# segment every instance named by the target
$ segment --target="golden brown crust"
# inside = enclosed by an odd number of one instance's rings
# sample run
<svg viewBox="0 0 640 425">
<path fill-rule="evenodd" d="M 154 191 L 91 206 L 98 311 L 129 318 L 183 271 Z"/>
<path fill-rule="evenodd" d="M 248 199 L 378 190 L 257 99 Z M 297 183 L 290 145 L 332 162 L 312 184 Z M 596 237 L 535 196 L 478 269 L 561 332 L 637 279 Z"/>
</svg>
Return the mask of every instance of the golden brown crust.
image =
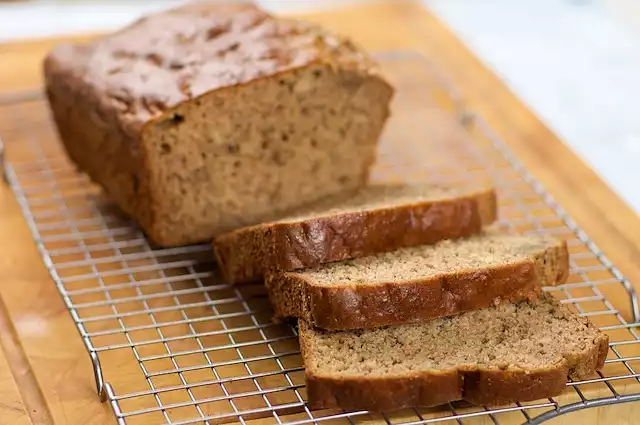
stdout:
<svg viewBox="0 0 640 425">
<path fill-rule="evenodd" d="M 362 285 L 357 287 L 311 287 L 311 314 L 315 326 L 325 329 L 336 330 L 365 328 L 422 321 L 439 317 L 454 315 L 466 311 L 489 306 L 497 302 L 512 301 L 512 302 L 535 298 L 540 290 L 534 267 L 531 262 L 475 271 L 437 278 L 398 283 L 392 282 L 379 285 Z"/>
<path fill-rule="evenodd" d="M 329 379 L 317 376 L 306 370 L 305 379 L 309 407 L 313 409 L 332 408 L 340 408 L 348 410 L 358 410 L 363 409 L 375 411 L 386 411 L 405 407 L 420 406 L 435 406 L 443 404 L 449 401 L 461 399 L 463 380 L 461 375 L 454 370 L 441 373 L 429 373 L 417 374 L 400 379 L 390 378 L 379 378 L 367 379 L 365 383 L 358 379 Z"/>
<path fill-rule="evenodd" d="M 567 368 L 563 363 L 553 367 L 529 370 L 521 369 L 510 370 L 484 369 L 479 367 L 471 368 L 460 372 L 463 376 L 464 386 L 463 393 L 461 398 L 473 404 L 492 406 L 503 405 L 519 401 L 525 402 L 558 395 L 563 392 L 566 387 L 567 377 Z"/>
<path fill-rule="evenodd" d="M 361 257 L 411 246 L 430 244 L 446 239 L 473 236 L 497 219 L 496 195 L 494 189 L 485 189 L 455 198 L 421 202 L 393 207 L 379 208 L 371 211 L 349 212 L 294 222 L 272 223 L 237 230 L 217 237 L 213 244 L 218 262 L 229 282 L 238 283 L 257 280 L 267 273 L 312 267 L 329 262 Z"/>
<path fill-rule="evenodd" d="M 241 85 L 258 79 L 318 63 L 327 63 L 342 67 L 360 70 L 364 74 L 376 75 L 378 69 L 371 59 L 350 41 L 333 35 L 312 24 L 275 17 L 251 2 L 205 2 L 195 5 L 185 5 L 141 18 L 125 28 L 86 44 L 66 44 L 58 46 L 46 57 L 46 69 L 53 65 L 72 75 L 80 88 L 89 89 L 92 100 L 107 114 L 114 118 L 125 132 L 137 137 L 144 126 L 171 113 L 171 109 L 213 90 Z"/>
<path fill-rule="evenodd" d="M 557 364 L 546 367 L 529 369 L 515 368 L 506 370 L 476 366 L 463 366 L 446 370 L 428 370 L 401 376 L 379 377 L 335 377 L 316 374 L 308 367 L 306 358 L 309 354 L 308 330 L 309 325 L 299 320 L 301 350 L 306 369 L 305 375 L 309 406 L 314 409 L 327 408 L 380 411 L 420 406 L 434 406 L 457 400 L 465 400 L 476 405 L 503 405 L 515 402 L 525 402 L 559 395 L 566 389 L 567 375 L 575 379 L 585 379 L 592 376 L 603 367 L 608 348 L 608 337 L 602 333 L 591 347 Z"/>
<path fill-rule="evenodd" d="M 125 213 L 136 218 L 143 228 L 149 228 L 153 220 L 149 209 L 148 168 L 145 164 L 144 150 L 139 146 L 139 141 L 125 133 L 98 105 L 90 96 L 80 96 L 81 90 L 72 74 L 61 71 L 54 61 L 45 62 L 47 81 L 46 93 L 59 135 L 69 156 L 80 170 L 87 173 L 94 182 L 102 185 L 111 199 L 115 201 Z"/>
<path fill-rule="evenodd" d="M 302 317 L 316 327 L 329 330 L 348 330 L 414 322 L 452 315 L 506 301 L 513 302 L 536 298 L 540 290 L 540 282 L 544 281 L 550 284 L 561 284 L 567 279 L 568 263 L 561 261 L 554 262 L 557 268 L 538 267 L 532 259 L 506 265 L 416 280 L 384 283 L 318 285 L 307 279 L 303 273 L 293 272 L 269 275 L 266 280 L 269 296 L 277 317 Z M 556 246 L 549 247 L 541 256 L 551 253 L 561 258 L 565 256 L 566 244 L 559 242 Z M 555 276 L 566 279 L 555 281 Z M 552 276 L 540 276 L 547 272 Z"/>
</svg>

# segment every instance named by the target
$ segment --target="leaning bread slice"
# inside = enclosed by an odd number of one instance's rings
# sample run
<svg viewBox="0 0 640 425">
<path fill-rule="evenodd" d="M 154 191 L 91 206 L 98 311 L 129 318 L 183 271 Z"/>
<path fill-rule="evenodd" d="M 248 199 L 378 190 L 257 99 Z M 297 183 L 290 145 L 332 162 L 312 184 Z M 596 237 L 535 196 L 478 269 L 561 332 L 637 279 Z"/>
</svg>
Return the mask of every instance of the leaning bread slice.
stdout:
<svg viewBox="0 0 640 425">
<path fill-rule="evenodd" d="M 377 328 L 370 330 L 334 332 L 315 329 L 303 320 L 299 320 L 299 330 L 309 405 L 313 408 L 330 408 L 384 410 L 416 406 L 433 406 L 457 400 L 465 400 L 476 405 L 502 405 L 517 401 L 528 401 L 558 395 L 566 388 L 567 376 L 576 379 L 587 379 L 603 366 L 608 351 L 608 337 L 602 333 L 586 318 L 578 316 L 546 294 L 538 302 L 526 301 L 515 304 L 508 303 L 424 323 Z"/>
<path fill-rule="evenodd" d="M 316 327 L 332 330 L 347 330 L 421 321 L 460 313 L 468 310 L 485 307 L 503 300 L 516 301 L 535 298 L 542 287 L 565 283 L 569 269 L 566 243 L 547 236 L 521 236 L 504 233 L 491 229 L 473 237 L 455 240 L 446 240 L 433 245 L 424 245 L 352 260 L 327 264 L 311 269 L 267 275 L 266 283 L 269 295 L 277 317 L 299 317 Z"/>
<path fill-rule="evenodd" d="M 239 229 L 215 238 L 214 247 L 218 262 L 228 281 L 235 283 L 258 280 L 269 271 L 306 268 L 329 262 L 361 257 L 404 247 L 433 243 L 445 239 L 463 237 L 479 233 L 482 228 L 496 220 L 496 197 L 493 189 L 458 189 L 442 185 L 371 185 L 345 199 L 344 195 L 325 199 L 306 208 L 295 215 L 275 222 Z"/>
</svg>

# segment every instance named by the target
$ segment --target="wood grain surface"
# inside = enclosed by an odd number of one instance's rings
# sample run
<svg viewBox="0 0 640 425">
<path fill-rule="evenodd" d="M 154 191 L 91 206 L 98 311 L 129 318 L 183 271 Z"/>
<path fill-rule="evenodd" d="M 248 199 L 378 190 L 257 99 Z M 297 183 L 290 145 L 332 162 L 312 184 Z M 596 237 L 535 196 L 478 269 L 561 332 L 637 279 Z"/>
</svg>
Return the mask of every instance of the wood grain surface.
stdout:
<svg viewBox="0 0 640 425">
<path fill-rule="evenodd" d="M 19 370 L 12 370 L 5 351 L 16 349 L 16 342 L 11 332 L 11 326 L 6 315 L 6 311 L 0 299 L 0 425 L 27 425 L 32 423 L 30 419 L 14 378 L 14 373 L 19 373 Z M 12 362 L 13 367 L 17 362 Z"/>
<path fill-rule="evenodd" d="M 459 89 L 465 102 L 484 117 L 527 168 L 532 172 L 614 263 L 633 282 L 640 282 L 640 222 L 635 214 L 568 148 L 552 133 L 434 16 L 411 2 L 397 2 L 392 4 L 370 6 L 303 17 L 318 22 L 330 29 L 350 35 L 370 50 L 409 50 L 421 52 Z M 0 424 L 4 424 L 3 405 L 5 392 L 17 419 L 5 423 L 64 424 L 115 424 L 110 407 L 97 400 L 90 361 L 83 343 L 46 270 L 12 193 L 5 187 L 0 187 L 0 296 L 4 304 L 4 320 L 0 320 L 3 347 L 12 347 L 4 362 L 0 356 Z M 0 46 L 0 99 L 2 92 L 37 88 L 41 85 L 40 66 L 42 58 L 51 47 L 62 40 L 58 39 Z M 549 423 L 632 424 L 640 411 L 635 403 L 589 410 L 557 418 Z M 119 354 L 110 357 L 113 368 L 121 368 L 120 380 L 137 382 L 137 372 L 126 368 L 127 359 Z M 632 316 L 624 295 L 618 291 L 607 295 L 627 319 Z M 520 423 L 523 415 L 505 413 L 499 417 L 501 423 Z M 616 388 L 622 393 L 638 390 L 635 381 Z M 475 424 L 493 423 L 489 417 L 463 421 Z M 426 411 L 425 417 L 439 414 Z"/>
</svg>

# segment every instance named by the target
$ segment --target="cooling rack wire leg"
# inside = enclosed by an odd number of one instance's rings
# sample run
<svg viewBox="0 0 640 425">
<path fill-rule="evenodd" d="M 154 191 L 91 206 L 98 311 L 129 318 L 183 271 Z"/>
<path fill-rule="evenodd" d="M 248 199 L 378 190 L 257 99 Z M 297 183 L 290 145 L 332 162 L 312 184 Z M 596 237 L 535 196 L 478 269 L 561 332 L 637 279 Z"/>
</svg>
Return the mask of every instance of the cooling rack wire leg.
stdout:
<svg viewBox="0 0 640 425">
<path fill-rule="evenodd" d="M 105 384 L 104 380 L 101 366 L 100 361 L 96 352 L 91 350 L 90 355 L 92 362 L 95 380 L 96 382 L 97 393 L 99 397 L 101 402 L 105 402 L 107 399 L 107 394 L 105 388 Z"/>
<path fill-rule="evenodd" d="M 115 398 L 115 395 L 112 387 L 109 383 L 105 383 L 104 386 L 105 394 L 105 398 L 108 397 L 113 412 L 116 417 L 118 425 L 126 425 L 122 412 L 118 404 L 118 402 Z"/>
<path fill-rule="evenodd" d="M 633 322 L 640 322 L 640 305 L 637 293 L 634 287 L 628 282 L 625 283 L 629 286 L 626 287 L 630 297 L 631 307 L 633 315 Z"/>
</svg>

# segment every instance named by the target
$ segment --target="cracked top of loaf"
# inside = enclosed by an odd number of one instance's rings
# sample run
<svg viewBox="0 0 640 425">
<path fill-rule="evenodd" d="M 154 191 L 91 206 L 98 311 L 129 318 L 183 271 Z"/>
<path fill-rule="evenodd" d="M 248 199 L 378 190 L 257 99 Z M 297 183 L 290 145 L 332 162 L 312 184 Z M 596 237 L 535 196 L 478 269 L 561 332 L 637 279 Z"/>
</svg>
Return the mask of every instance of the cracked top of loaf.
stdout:
<svg viewBox="0 0 640 425">
<path fill-rule="evenodd" d="M 86 44 L 69 44 L 59 46 L 50 53 L 45 61 L 45 78 L 60 77 L 78 93 L 93 97 L 108 119 L 113 118 L 129 131 L 138 132 L 144 123 L 159 117 L 168 109 L 215 89 L 236 85 L 291 69 L 319 62 L 342 68 L 356 68 L 367 74 L 375 69 L 373 62 L 359 49 L 348 40 L 330 34 L 315 25 L 275 17 L 251 3 L 220 3 L 206 2 L 192 4 L 146 17 L 117 32 Z"/>
</svg>

